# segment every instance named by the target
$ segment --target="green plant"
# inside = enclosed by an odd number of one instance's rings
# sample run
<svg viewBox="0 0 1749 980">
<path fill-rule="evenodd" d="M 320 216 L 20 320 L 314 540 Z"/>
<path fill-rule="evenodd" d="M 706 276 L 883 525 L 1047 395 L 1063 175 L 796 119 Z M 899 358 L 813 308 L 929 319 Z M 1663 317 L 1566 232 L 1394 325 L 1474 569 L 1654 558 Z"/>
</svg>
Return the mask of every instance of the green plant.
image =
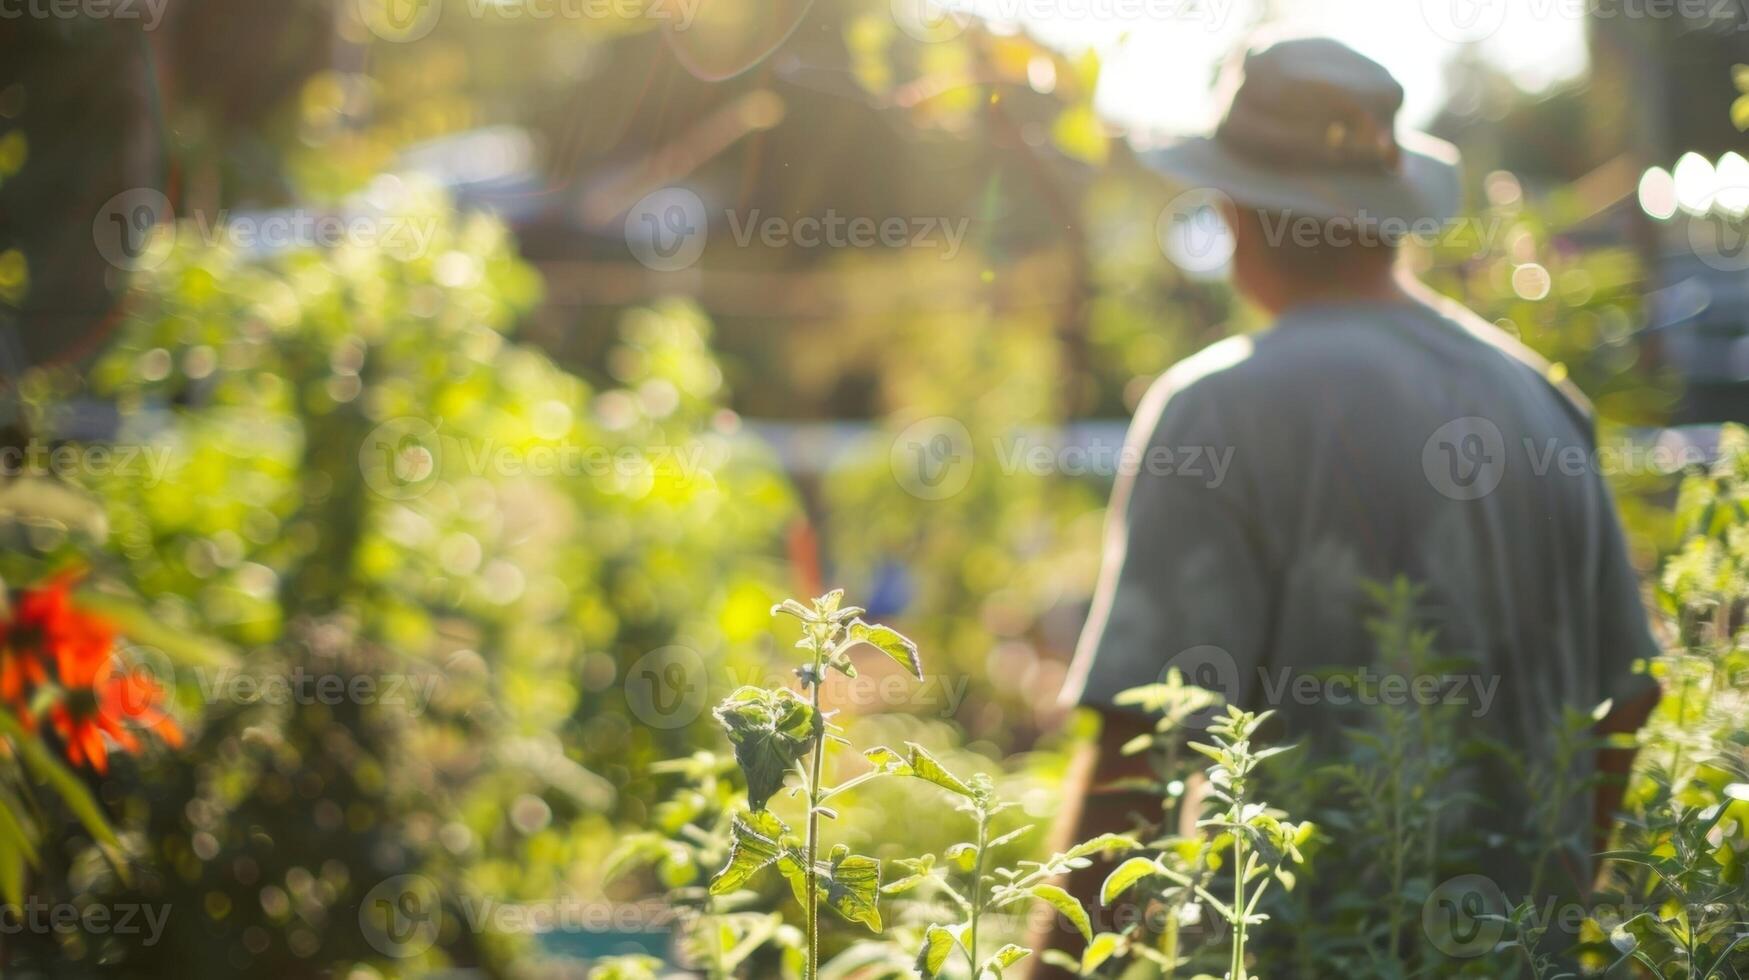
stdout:
<svg viewBox="0 0 1749 980">
<path fill-rule="evenodd" d="M 992 853 L 1031 830 L 1027 825 L 992 837 L 992 820 L 1015 805 L 998 797 L 991 777 L 980 772 L 964 780 L 950 772 L 921 747 L 912 742 L 905 757 L 883 746 L 865 754 L 885 774 L 915 777 L 948 790 L 958 811 L 970 815 L 975 825 L 975 840 L 952 845 L 937 862 L 935 854 L 898 861 L 907 874 L 883 887 L 883 894 L 915 893 L 945 897 L 959 914 L 956 921 L 927 925 L 912 969 L 926 980 L 944 975 L 956 950 L 963 955 L 970 976 L 979 980 L 996 980 L 1033 951 L 1014 943 L 1004 943 L 986 958 L 980 945 L 980 929 L 986 915 L 1040 901 L 1067 919 L 1090 945 L 1084 963 L 1091 969 L 1114 949 L 1116 937 L 1108 934 L 1094 935 L 1089 914 L 1079 901 L 1053 881 L 1072 870 L 1088 866 L 1092 857 L 1104 851 L 1136 848 L 1135 840 L 1121 835 L 1105 835 L 1080 843 L 1043 861 L 1020 861 L 1013 869 L 990 865 Z"/>
<path fill-rule="evenodd" d="M 1708 471 L 1691 474 L 1684 482 L 1674 514 L 1683 544 L 1666 566 L 1659 584 L 1658 603 L 1669 619 L 1674 642 L 1648 666 L 1665 688 L 1664 699 L 1639 737 L 1640 764 L 1626 796 L 1627 822 L 1615 848 L 1602 854 L 1620 891 L 1646 909 L 1609 928 L 1608 939 L 1620 961 L 1631 960 L 1660 980 L 1704 980 L 1741 975 L 1749 966 L 1749 722 L 1749 646 L 1742 613 L 1749 598 L 1749 431 L 1729 425 L 1721 432 L 1718 459 Z"/>
<path fill-rule="evenodd" d="M 738 808 L 724 762 L 707 752 L 656 767 L 686 777 L 686 783 L 656 810 L 653 829 L 626 836 L 612 865 L 613 874 L 638 865 L 652 868 L 687 915 L 682 944 L 688 965 L 714 980 L 764 970 L 799 976 L 905 976 L 905 963 L 931 979 L 949 972 L 949 958 L 961 951 L 972 977 L 994 980 L 1031 952 L 1014 942 L 985 943 L 987 920 L 999 912 L 1042 902 L 1068 918 L 1104 956 L 1111 956 L 1116 936 L 1093 936 L 1088 912 L 1052 881 L 1102 851 L 1134 848 L 1134 839 L 1109 834 L 1045 859 L 1000 866 L 998 854 L 1026 833 L 1025 824 L 998 833 L 995 823 L 1015 805 L 999 796 L 994 778 L 982 772 L 962 779 L 916 742 L 906 742 L 904 754 L 881 745 L 861 753 L 868 768 L 835 784 L 827 785 L 827 747 L 850 744 L 819 700 L 828 670 L 857 676 L 849 651 L 861 643 L 879 648 L 914 677 L 922 673 L 915 645 L 890 627 L 864 622 L 836 590 L 805 605 L 790 599 L 772 608 L 801 622 L 804 662 L 794 671 L 804 694 L 788 688 L 739 687 L 714 711 L 734 750 L 734 765 L 745 781 L 746 808 Z M 897 859 L 904 876 L 884 885 L 881 862 L 838 843 L 822 858 L 821 820 L 837 820 L 843 794 L 883 777 L 911 777 L 945 791 L 976 826 L 975 839 L 950 846 L 944 853 Z M 945 899 L 957 916 L 884 941 L 854 943 L 822 968 L 822 904 L 847 921 L 878 933 L 884 929 L 879 904 L 884 896 L 901 896 L 908 909 L 929 915 L 928 900 Z M 747 889 L 756 874 L 774 866 L 788 884 L 803 915 L 800 935 L 776 913 L 758 910 L 759 896 Z M 805 806 L 801 834 L 772 809 L 788 796 Z M 707 889 L 693 887 L 703 867 L 719 866 Z M 614 961 L 611 970 L 636 970 L 638 963 Z"/>
<path fill-rule="evenodd" d="M 1228 805 L 1225 812 L 1199 822 L 1198 826 L 1218 829 L 1222 836 L 1231 840 L 1233 866 L 1233 899 L 1230 906 L 1212 905 L 1233 930 L 1229 980 L 1246 980 L 1245 948 L 1248 928 L 1267 919 L 1256 911 L 1272 879 L 1291 889 L 1294 875 L 1285 865 L 1303 860 L 1297 846 L 1311 837 L 1312 825 L 1283 822 L 1261 802 L 1254 802 L 1247 796 L 1254 768 L 1270 757 L 1290 750 L 1292 746 L 1276 746 L 1254 751 L 1251 744 L 1255 733 L 1272 712 L 1253 714 L 1229 705 L 1227 716 L 1210 726 L 1209 733 L 1215 740 L 1215 745 L 1193 742 L 1189 746 L 1216 762 L 1209 772 L 1211 797 Z M 1246 887 L 1255 880 L 1257 886 L 1248 893 Z"/>
<path fill-rule="evenodd" d="M 823 785 L 824 765 L 828 744 L 848 744 L 821 705 L 821 687 L 828 669 L 853 677 L 857 673 L 848 651 L 859 644 L 870 644 L 890 656 L 911 674 L 921 679 L 922 668 L 915 644 L 893 629 L 859 619 L 862 608 L 842 605 L 843 590 L 835 590 L 805 606 L 791 598 L 772 608 L 773 615 L 788 614 L 800 621 L 804 630 L 798 645 L 808 657 L 794 672 L 808 696 L 789 690 L 742 686 L 716 707 L 715 716 L 727 733 L 746 781 L 748 811 L 735 817 L 728 863 L 711 881 L 710 893 L 723 896 L 741 888 L 758 872 L 774 864 L 791 885 L 805 916 L 805 980 L 814 980 L 819 970 L 821 902 L 845 918 L 879 933 L 882 925 L 878 905 L 881 871 L 878 859 L 851 853 L 846 845 L 835 845 L 824 862 L 820 858 L 820 821 L 837 815 L 827 802 L 886 770 L 879 766 L 835 786 Z M 766 807 L 793 773 L 798 779 L 795 791 L 806 798 L 805 830 L 798 842 L 788 825 Z"/>
<path fill-rule="evenodd" d="M 1232 932 L 1224 960 L 1227 980 L 1245 980 L 1249 971 L 1247 948 L 1252 929 L 1269 918 L 1259 910 L 1272 881 L 1291 891 L 1296 879 L 1291 866 L 1305 861 L 1300 849 L 1316 832 L 1311 822 L 1291 822 L 1257 796 L 1255 783 L 1260 764 L 1294 746 L 1252 747 L 1254 738 L 1273 712 L 1251 713 L 1230 705 L 1206 729 L 1213 743 L 1189 741 L 1186 746 L 1212 760 L 1207 770 L 1209 809 L 1197 823 L 1198 835 L 1168 834 L 1148 845 L 1156 855 L 1132 858 L 1115 867 L 1102 886 L 1100 899 L 1107 905 L 1130 891 L 1157 898 L 1164 907 L 1158 943 L 1146 944 L 1140 923 L 1126 935 L 1112 937 L 1112 946 L 1154 963 L 1170 977 L 1193 959 L 1180 948 L 1179 927 L 1187 912 L 1198 917 L 1205 906 Z M 1199 711 L 1207 710 L 1210 695 L 1188 686 L 1174 670 L 1163 683 L 1127 691 L 1124 701 L 1154 707 L 1163 715 L 1155 733 L 1133 742 L 1134 749 L 1155 748 L 1167 755 L 1180 727 Z M 1215 874 L 1224 866 L 1230 866 L 1231 898 L 1217 896 Z M 1176 814 L 1180 779 L 1168 781 L 1166 813 Z"/>
<path fill-rule="evenodd" d="M 1285 963 L 1300 972 L 1408 976 L 1434 969 L 1426 944 L 1416 941 L 1422 906 L 1435 882 L 1467 864 L 1474 851 L 1472 837 L 1453 825 L 1452 812 L 1478 803 L 1466 757 L 1482 752 L 1481 742 L 1465 738 L 1460 722 L 1461 707 L 1442 697 L 1428 701 L 1396 701 L 1377 697 L 1379 673 L 1343 671 L 1360 699 L 1372 702 L 1364 718 L 1343 730 L 1340 759 L 1305 776 L 1273 781 L 1271 789 L 1315 816 L 1321 831 L 1312 872 L 1291 901 L 1276 908 L 1294 937 Z M 1366 624 L 1376 652 L 1376 666 L 1390 676 L 1438 677 L 1475 669 L 1470 661 L 1440 654 L 1435 631 L 1424 626 L 1419 604 L 1426 590 L 1403 577 L 1387 583 L 1364 583 L 1373 611 Z"/>
<path fill-rule="evenodd" d="M 712 980 L 726 980 L 763 949 L 774 945 L 785 976 L 796 976 L 803 951 L 802 933 L 784 922 L 777 912 L 738 911 L 732 896 L 718 897 L 700 883 L 723 866 L 731 847 L 737 790 L 730 776 L 738 768 L 734 760 L 701 750 L 689 757 L 654 764 L 653 773 L 681 776 L 680 788 L 654 809 L 649 830 L 625 834 L 604 871 L 610 883 L 635 867 L 649 867 L 669 890 L 665 901 L 680 914 L 682 947 L 687 963 Z M 635 964 L 620 964 L 621 969 L 632 970 Z"/>
</svg>

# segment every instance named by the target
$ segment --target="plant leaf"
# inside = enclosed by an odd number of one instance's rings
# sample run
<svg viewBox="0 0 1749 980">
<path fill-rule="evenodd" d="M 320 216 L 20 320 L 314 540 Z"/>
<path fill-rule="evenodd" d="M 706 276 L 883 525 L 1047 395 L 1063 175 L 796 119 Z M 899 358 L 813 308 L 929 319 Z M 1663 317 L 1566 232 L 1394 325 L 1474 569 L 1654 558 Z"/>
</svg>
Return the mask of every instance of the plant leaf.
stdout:
<svg viewBox="0 0 1749 980">
<path fill-rule="evenodd" d="M 1007 943 L 984 961 L 979 970 L 980 976 L 992 975 L 1000 979 L 1006 969 L 1031 954 L 1032 950 L 1012 943 Z"/>
<path fill-rule="evenodd" d="M 919 777 L 967 798 L 971 798 L 975 795 L 968 785 L 950 773 L 920 746 L 912 742 L 905 743 L 910 752 L 909 762 L 915 776 Z"/>
<path fill-rule="evenodd" d="M 919 951 L 914 967 L 924 980 L 934 980 L 942 971 L 957 942 L 955 934 L 948 928 L 933 924 L 926 931 L 923 944 Z"/>
<path fill-rule="evenodd" d="M 723 895 L 737 890 L 748 882 L 754 874 L 776 862 L 787 853 L 783 840 L 788 831 L 787 825 L 768 811 L 751 811 L 736 815 L 733 825 L 731 846 L 727 865 L 712 878 L 709 888 L 711 895 Z"/>
<path fill-rule="evenodd" d="M 28 769 L 49 786 L 67 805 L 77 819 L 105 849 L 106 855 L 124 884 L 130 881 L 128 870 L 120 855 L 120 843 L 101 809 L 79 777 L 57 760 L 35 734 L 25 730 L 9 712 L 0 711 L 0 736 L 9 741 Z"/>
<path fill-rule="evenodd" d="M 744 685 L 717 706 L 714 714 L 726 731 L 735 751 L 735 757 L 747 780 L 749 804 L 754 811 L 764 810 L 769 798 L 781 789 L 787 769 L 812 748 L 820 729 L 820 719 L 810 703 L 788 689 L 769 690 Z"/>
<path fill-rule="evenodd" d="M 1089 915 L 1082 904 L 1061 887 L 1049 884 L 1040 884 L 1032 887 L 1030 891 L 1037 898 L 1045 902 L 1067 918 L 1083 936 L 1084 941 L 1090 942 L 1094 939 Z"/>
<path fill-rule="evenodd" d="M 1110 873 L 1101 887 L 1101 903 L 1109 905 L 1118 896 L 1142 879 L 1153 873 L 1157 866 L 1153 859 L 1142 857 L 1135 857 L 1125 861 Z"/>
<path fill-rule="evenodd" d="M 914 771 L 908 762 L 901 756 L 893 750 L 884 746 L 880 746 L 864 751 L 864 757 L 875 768 L 892 775 L 915 775 Z"/>
<path fill-rule="evenodd" d="M 1085 857 L 1108 850 L 1131 850 L 1140 846 L 1136 840 L 1125 835 L 1106 833 L 1074 845 L 1061 856 L 1071 859 Z"/>
<path fill-rule="evenodd" d="M 878 906 L 881 869 L 878 859 L 860 855 L 847 854 L 835 859 L 828 868 L 821 869 L 820 879 L 821 899 L 829 907 L 848 920 L 860 923 L 877 933 L 883 928 Z"/>
<path fill-rule="evenodd" d="M 985 846 L 986 850 L 991 850 L 1011 842 L 1025 835 L 1034 828 L 1030 825 L 1026 825 L 992 839 L 987 842 Z"/>
<path fill-rule="evenodd" d="M 856 619 L 851 622 L 848 632 L 849 640 L 854 643 L 866 643 L 884 652 L 902 667 L 919 680 L 923 678 L 922 665 L 916 644 L 892 628 L 878 624 L 872 624 Z"/>
<path fill-rule="evenodd" d="M 1084 975 L 1092 972 L 1110 958 L 1116 948 L 1119 937 L 1112 933 L 1100 933 L 1088 945 L 1083 954 L 1081 965 L 1081 971 Z"/>
</svg>

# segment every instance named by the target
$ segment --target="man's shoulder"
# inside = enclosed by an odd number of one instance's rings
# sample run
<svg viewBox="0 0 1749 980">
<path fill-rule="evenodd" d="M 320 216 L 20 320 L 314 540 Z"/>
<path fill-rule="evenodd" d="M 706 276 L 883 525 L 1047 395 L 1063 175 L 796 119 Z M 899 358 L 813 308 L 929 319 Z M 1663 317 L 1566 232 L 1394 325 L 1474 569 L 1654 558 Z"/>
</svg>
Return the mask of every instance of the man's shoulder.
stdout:
<svg viewBox="0 0 1749 980">
<path fill-rule="evenodd" d="M 1138 405 L 1135 414 L 1137 420 L 1152 424 L 1165 417 L 1169 404 L 1176 415 L 1186 415 L 1193 405 L 1209 405 L 1220 399 L 1222 390 L 1231 388 L 1235 382 L 1241 383 L 1246 366 L 1252 362 L 1256 354 L 1256 342 L 1254 336 L 1241 334 L 1223 339 L 1174 364 L 1154 380 Z"/>
<path fill-rule="evenodd" d="M 1185 413 L 1194 406 L 1231 412 L 1270 407 L 1277 398 L 1291 399 L 1302 389 L 1314 389 L 1321 398 L 1348 385 L 1365 385 L 1379 373 L 1424 372 L 1445 377 L 1470 372 L 1499 379 L 1504 385 L 1538 387 L 1580 422 L 1591 418 L 1591 405 L 1584 395 L 1546 360 L 1515 337 L 1454 302 L 1429 292 L 1417 302 L 1369 316 L 1346 310 L 1341 316 L 1289 313 L 1263 332 L 1228 337 L 1176 363 L 1157 379 L 1138 408 L 1138 417 L 1153 417 L 1165 411 L 1170 403 L 1175 414 Z"/>
<path fill-rule="evenodd" d="M 1487 321 L 1456 301 L 1427 290 L 1422 297 L 1422 302 L 1430 312 L 1483 347 L 1492 351 L 1516 368 L 1529 372 L 1560 395 L 1571 409 L 1587 419 L 1593 414 L 1593 407 L 1589 400 L 1563 372 L 1557 374 L 1551 362 L 1510 333 Z"/>
</svg>

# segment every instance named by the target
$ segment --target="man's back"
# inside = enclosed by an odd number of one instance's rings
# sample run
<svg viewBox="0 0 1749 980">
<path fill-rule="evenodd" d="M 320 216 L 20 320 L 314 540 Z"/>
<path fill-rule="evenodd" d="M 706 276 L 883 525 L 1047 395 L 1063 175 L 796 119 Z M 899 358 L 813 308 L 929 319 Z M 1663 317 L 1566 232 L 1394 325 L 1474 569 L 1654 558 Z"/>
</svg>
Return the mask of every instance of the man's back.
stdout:
<svg viewBox="0 0 1749 980">
<path fill-rule="evenodd" d="M 1354 691 L 1325 681 L 1327 667 L 1361 668 L 1374 662 L 1373 643 L 1363 626 L 1371 611 L 1363 583 L 1404 576 L 1425 588 L 1421 608 L 1442 653 L 1472 662 L 1438 690 L 1465 700 L 1469 731 L 1536 755 L 1549 740 L 1564 707 L 1588 710 L 1607 697 L 1628 698 L 1646 678 L 1634 678 L 1630 665 L 1653 649 L 1617 519 L 1597 467 L 1587 412 L 1545 378 L 1538 364 L 1488 329 L 1414 303 L 1321 304 L 1289 312 L 1270 332 L 1230 339 L 1174 367 L 1151 392 L 1136 416 L 1132 443 L 1146 443 L 1143 469 L 1115 497 L 1106 576 L 1078 659 L 1082 703 L 1108 705 L 1117 691 L 1157 677 L 1168 665 L 1204 682 L 1214 680 L 1233 701 L 1282 714 L 1286 738 L 1308 743 L 1311 765 L 1334 756 L 1341 727 L 1356 722 Z M 1186 452 L 1232 453 L 1222 480 L 1151 471 L 1147 459 L 1183 458 Z M 1413 703 L 1416 677 L 1384 693 Z M 1486 823 L 1508 832 L 1518 814 L 1492 813 Z"/>
</svg>

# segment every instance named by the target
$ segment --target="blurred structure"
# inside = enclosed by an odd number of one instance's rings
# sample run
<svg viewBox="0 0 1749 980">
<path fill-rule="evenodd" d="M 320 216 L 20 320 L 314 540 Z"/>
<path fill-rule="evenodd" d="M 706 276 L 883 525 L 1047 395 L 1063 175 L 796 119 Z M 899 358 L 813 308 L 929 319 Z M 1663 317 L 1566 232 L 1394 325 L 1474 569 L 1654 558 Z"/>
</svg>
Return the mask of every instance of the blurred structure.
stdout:
<svg viewBox="0 0 1749 980">
<path fill-rule="evenodd" d="M 1672 5 L 1664 17 L 1593 16 L 1591 26 L 1594 85 L 1586 116 L 1595 146 L 1634 162 L 1639 181 L 1628 202 L 1644 223 L 1640 244 L 1651 276 L 1644 350 L 1679 371 L 1686 385 L 1678 422 L 1703 423 L 1749 420 L 1749 161 L 1744 158 L 1743 106 L 1749 87 L 1749 8 L 1732 4 Z"/>
</svg>

